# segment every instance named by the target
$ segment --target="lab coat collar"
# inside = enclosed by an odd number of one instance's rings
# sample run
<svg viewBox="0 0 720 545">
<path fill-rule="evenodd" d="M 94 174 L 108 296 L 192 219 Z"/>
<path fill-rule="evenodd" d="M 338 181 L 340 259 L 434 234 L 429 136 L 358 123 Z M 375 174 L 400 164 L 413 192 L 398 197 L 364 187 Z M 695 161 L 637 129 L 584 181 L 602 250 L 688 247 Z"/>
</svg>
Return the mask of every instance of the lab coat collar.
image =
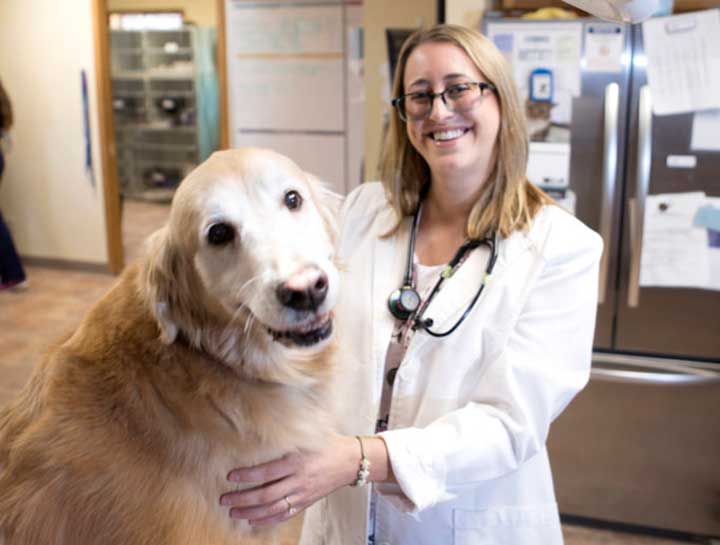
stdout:
<svg viewBox="0 0 720 545">
<path fill-rule="evenodd" d="M 374 339 L 374 353 L 379 373 L 383 373 L 385 356 L 395 323 L 395 320 L 388 310 L 387 299 L 391 292 L 400 287 L 405 270 L 412 218 L 404 218 L 401 226 L 392 236 L 375 240 L 374 257 L 373 314 L 375 334 Z M 443 287 L 430 304 L 424 315 L 434 320 L 433 331 L 446 331 L 456 323 L 475 296 L 485 272 L 490 254 L 489 247 L 482 245 L 470 253 L 464 263 L 458 268 L 453 276 L 445 281 Z M 498 238 L 498 257 L 492 274 L 484 290 L 470 314 L 477 312 L 487 294 L 499 280 L 514 260 L 532 245 L 524 232 L 516 232 L 506 239 Z M 419 332 L 413 336 L 407 353 L 416 352 L 432 338 L 428 333 Z M 388 209 L 388 214 L 379 223 L 387 232 L 394 224 L 394 214 Z"/>
</svg>

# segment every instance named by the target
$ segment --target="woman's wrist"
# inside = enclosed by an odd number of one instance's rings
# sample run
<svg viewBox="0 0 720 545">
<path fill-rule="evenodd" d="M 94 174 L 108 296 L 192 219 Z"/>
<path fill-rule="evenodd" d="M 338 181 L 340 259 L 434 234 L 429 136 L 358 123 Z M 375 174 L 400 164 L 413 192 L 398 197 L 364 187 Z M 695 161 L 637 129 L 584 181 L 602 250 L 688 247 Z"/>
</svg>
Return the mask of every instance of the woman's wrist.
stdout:
<svg viewBox="0 0 720 545">
<path fill-rule="evenodd" d="M 355 443 L 355 456 L 354 460 L 355 476 L 350 484 L 354 486 L 363 486 L 369 482 L 379 482 L 394 481 L 390 462 L 386 444 L 380 436 L 358 436 L 352 439 Z"/>
</svg>

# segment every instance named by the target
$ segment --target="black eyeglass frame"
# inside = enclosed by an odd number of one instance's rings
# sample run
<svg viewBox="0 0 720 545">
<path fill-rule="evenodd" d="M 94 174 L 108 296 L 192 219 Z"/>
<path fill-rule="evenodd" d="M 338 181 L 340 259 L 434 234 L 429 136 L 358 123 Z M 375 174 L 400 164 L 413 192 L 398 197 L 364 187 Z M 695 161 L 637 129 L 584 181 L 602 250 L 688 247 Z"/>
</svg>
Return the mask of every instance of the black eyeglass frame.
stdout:
<svg viewBox="0 0 720 545">
<path fill-rule="evenodd" d="M 472 82 L 463 82 L 450 85 L 440 92 L 426 92 L 428 91 L 406 93 L 391 100 L 392 106 L 396 109 L 401 120 L 407 123 L 408 117 L 404 111 L 405 109 L 403 105 L 404 100 L 409 97 L 428 97 L 430 100 L 430 105 L 427 113 L 422 119 L 431 113 L 435 98 L 440 97 L 446 107 L 448 107 L 447 101 L 445 96 L 447 92 L 458 86 L 462 86 L 466 85 L 477 86 L 480 90 L 480 97 L 484 96 L 485 89 L 497 94 L 497 88 L 493 84 L 486 82 Z"/>
</svg>

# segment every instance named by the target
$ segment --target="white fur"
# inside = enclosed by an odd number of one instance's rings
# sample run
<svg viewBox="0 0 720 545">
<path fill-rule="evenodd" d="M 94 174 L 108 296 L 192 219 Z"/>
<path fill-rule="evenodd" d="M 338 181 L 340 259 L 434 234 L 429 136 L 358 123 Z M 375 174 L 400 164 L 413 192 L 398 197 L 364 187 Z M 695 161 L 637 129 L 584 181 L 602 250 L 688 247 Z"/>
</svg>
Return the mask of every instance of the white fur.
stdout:
<svg viewBox="0 0 720 545">
<path fill-rule="evenodd" d="M 229 181 L 214 185 L 203 208 L 205 217 L 200 221 L 199 249 L 195 259 L 195 264 L 206 289 L 221 301 L 229 313 L 235 313 L 242 305 L 247 306 L 253 315 L 265 325 L 277 331 L 300 326 L 305 320 L 292 310 L 281 306 L 275 295 L 275 287 L 306 266 L 314 266 L 325 272 L 329 280 L 329 290 L 325 301 L 318 311 L 319 315 L 334 307 L 337 297 L 338 274 L 331 260 L 333 245 L 317 212 L 306 179 L 279 177 L 272 184 L 264 183 L 252 188 Z M 210 226 L 221 221 L 235 225 L 240 239 L 221 250 L 207 245 L 206 234 Z M 303 197 L 303 203 L 299 210 L 293 211 L 286 209 L 283 200 L 285 192 L 292 189 L 297 190 Z"/>
</svg>

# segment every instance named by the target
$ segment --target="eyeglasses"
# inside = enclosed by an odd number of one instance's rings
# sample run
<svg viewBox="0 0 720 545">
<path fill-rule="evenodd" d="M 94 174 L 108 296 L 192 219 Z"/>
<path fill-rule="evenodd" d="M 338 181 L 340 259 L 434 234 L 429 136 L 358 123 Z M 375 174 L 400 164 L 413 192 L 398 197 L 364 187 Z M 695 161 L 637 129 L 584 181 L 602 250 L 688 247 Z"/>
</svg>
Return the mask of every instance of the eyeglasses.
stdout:
<svg viewBox="0 0 720 545">
<path fill-rule="evenodd" d="M 400 117 L 403 121 L 413 120 L 418 121 L 426 118 L 432 110 L 434 99 L 439 96 L 447 108 L 452 112 L 461 113 L 471 110 L 482 98 L 486 89 L 496 93 L 496 86 L 486 82 L 465 82 L 449 86 L 441 92 L 437 93 L 431 92 L 416 92 L 404 94 L 392 100 L 392 104 L 397 110 Z"/>
</svg>

